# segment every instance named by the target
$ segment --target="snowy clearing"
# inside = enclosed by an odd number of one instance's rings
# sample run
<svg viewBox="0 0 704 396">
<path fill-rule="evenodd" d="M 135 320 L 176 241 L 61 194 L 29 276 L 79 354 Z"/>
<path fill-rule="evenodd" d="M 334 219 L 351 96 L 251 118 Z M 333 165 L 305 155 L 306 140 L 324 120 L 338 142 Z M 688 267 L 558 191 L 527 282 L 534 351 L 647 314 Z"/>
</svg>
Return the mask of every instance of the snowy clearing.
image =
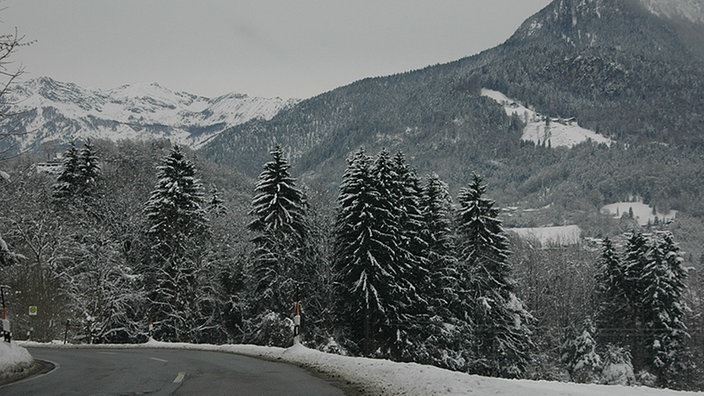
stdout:
<svg viewBox="0 0 704 396">
<path fill-rule="evenodd" d="M 639 200 L 634 202 L 619 202 L 603 206 L 601 209 L 602 214 L 611 215 L 615 218 L 619 218 L 625 214 L 627 214 L 632 210 L 634 219 L 643 227 L 649 223 L 654 224 L 657 216 L 658 221 L 662 221 L 669 222 L 676 218 L 677 211 L 672 210 L 667 213 L 662 213 L 657 211 L 653 214 L 653 208 Z"/>
<path fill-rule="evenodd" d="M 20 343 L 28 347 L 74 348 L 117 348 L 121 349 L 142 348 L 189 349 L 235 353 L 254 357 L 287 362 L 311 369 L 333 378 L 342 378 L 352 383 L 364 394 L 403 395 L 476 395 L 569 396 L 595 396 L 607 394 L 611 396 L 704 395 L 700 392 L 686 392 L 640 387 L 593 385 L 539 381 L 498 379 L 465 374 L 442 369 L 436 367 L 411 363 L 400 363 L 382 360 L 335 355 L 309 349 L 299 345 L 289 348 L 266 347 L 250 345 L 223 345 L 151 342 L 145 344 L 113 345 L 80 345 L 46 344 L 27 342 Z"/>
<path fill-rule="evenodd" d="M 608 138 L 593 131 L 580 127 L 575 119 L 550 118 L 548 124 L 542 115 L 497 91 L 486 89 L 481 89 L 481 95 L 492 99 L 504 107 L 504 109 L 509 116 L 516 114 L 526 125 L 523 131 L 522 140 L 535 142 L 537 144 L 549 143 L 551 147 L 572 147 L 580 143 L 590 140 L 597 143 L 604 143 L 610 146 L 613 141 Z"/>
<path fill-rule="evenodd" d="M 581 242 L 581 230 L 579 226 L 575 225 L 566 225 L 568 226 L 545 227 L 523 228 L 507 228 L 506 231 L 515 233 L 521 238 L 526 240 L 539 242 L 542 247 L 555 246 L 567 246 L 576 245 Z"/>
</svg>

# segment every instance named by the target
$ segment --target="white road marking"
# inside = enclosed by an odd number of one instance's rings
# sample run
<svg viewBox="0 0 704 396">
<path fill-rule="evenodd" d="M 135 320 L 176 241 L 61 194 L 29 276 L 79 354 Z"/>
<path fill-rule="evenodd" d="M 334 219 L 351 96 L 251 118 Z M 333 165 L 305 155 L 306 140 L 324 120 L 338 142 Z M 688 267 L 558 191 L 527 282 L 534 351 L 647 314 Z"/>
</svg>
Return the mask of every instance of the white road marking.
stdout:
<svg viewBox="0 0 704 396">
<path fill-rule="evenodd" d="M 184 378 L 186 373 L 184 372 L 179 372 L 175 379 L 174 379 L 173 383 L 180 383 L 182 382 Z"/>
<path fill-rule="evenodd" d="M 153 360 L 166 363 L 167 362 L 169 361 L 164 359 L 154 357 L 150 357 L 151 360 Z"/>
</svg>

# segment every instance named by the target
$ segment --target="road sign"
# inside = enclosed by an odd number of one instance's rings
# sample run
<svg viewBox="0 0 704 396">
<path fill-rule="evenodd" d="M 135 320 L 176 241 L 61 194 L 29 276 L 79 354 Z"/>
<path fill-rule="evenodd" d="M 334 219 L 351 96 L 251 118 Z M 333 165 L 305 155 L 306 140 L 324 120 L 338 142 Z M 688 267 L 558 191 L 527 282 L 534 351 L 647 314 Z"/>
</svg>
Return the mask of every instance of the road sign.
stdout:
<svg viewBox="0 0 704 396">
<path fill-rule="evenodd" d="M 29 315 L 32 316 L 36 316 L 38 312 L 38 310 L 37 306 L 29 306 Z"/>
</svg>

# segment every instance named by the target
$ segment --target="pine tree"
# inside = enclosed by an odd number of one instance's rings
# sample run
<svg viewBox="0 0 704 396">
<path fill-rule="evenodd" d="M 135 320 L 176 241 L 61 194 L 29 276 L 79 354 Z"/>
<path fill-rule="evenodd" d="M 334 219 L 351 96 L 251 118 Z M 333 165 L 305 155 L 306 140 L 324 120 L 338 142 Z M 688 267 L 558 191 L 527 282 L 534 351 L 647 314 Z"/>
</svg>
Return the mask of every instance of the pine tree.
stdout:
<svg viewBox="0 0 704 396">
<path fill-rule="evenodd" d="M 686 271 L 682 265 L 683 259 L 680 254 L 678 247 L 669 233 L 664 233 L 661 240 L 653 243 L 649 256 L 649 260 L 643 271 L 641 279 L 644 287 L 641 303 L 643 311 L 643 324 L 646 336 L 645 344 L 648 357 L 648 365 L 658 379 L 658 383 L 663 386 L 672 386 L 684 369 L 683 361 L 684 341 L 688 336 L 684 320 L 686 310 L 684 300 Z"/>
<path fill-rule="evenodd" d="M 460 352 L 468 347 L 468 336 L 471 332 L 471 321 L 466 310 L 459 310 L 458 279 L 455 251 L 454 236 L 450 214 L 452 204 L 447 185 L 439 179 L 438 175 L 433 174 L 427 178 L 423 189 L 420 203 L 423 225 L 420 235 L 427 247 L 425 257 L 428 263 L 429 281 L 422 283 L 419 292 L 427 301 L 430 318 L 425 330 L 429 335 L 425 343 L 428 354 L 428 361 L 419 361 L 454 370 L 466 370 L 466 363 Z"/>
<path fill-rule="evenodd" d="M 577 329 L 571 328 L 563 345 L 562 361 L 567 365 L 568 371 L 572 380 L 581 383 L 588 383 L 597 382 L 600 377 L 602 365 L 602 360 L 600 356 L 596 351 L 597 344 L 594 338 L 596 329 L 591 320 L 587 320 Z"/>
<path fill-rule="evenodd" d="M 100 162 L 90 138 L 84 142 L 84 145 L 80 152 L 78 169 L 80 174 L 79 187 L 79 191 L 83 194 L 87 194 L 89 195 L 95 191 L 98 182 L 101 176 L 101 171 Z"/>
<path fill-rule="evenodd" d="M 247 226 L 255 235 L 253 240 L 255 247 L 253 263 L 249 271 L 253 286 L 251 290 L 254 307 L 254 327 L 259 326 L 264 318 L 271 313 L 283 318 L 290 316 L 294 302 L 312 295 L 311 285 L 312 265 L 308 260 L 305 241 L 309 233 L 306 217 L 307 202 L 304 193 L 296 187 L 295 179 L 291 177 L 289 172 L 290 166 L 280 147 L 276 146 L 271 152 L 274 161 L 266 163 L 257 183 L 250 213 L 255 219 Z M 269 344 L 282 342 L 277 335 L 277 340 L 259 338 L 254 341 Z M 253 330 L 262 334 L 260 330 Z"/>
<path fill-rule="evenodd" d="M 153 336 L 158 339 L 169 341 L 191 341 L 194 337 L 193 332 L 204 318 L 195 309 L 194 303 L 198 300 L 201 289 L 198 284 L 199 274 L 204 265 L 204 246 L 209 236 L 208 222 L 203 207 L 203 187 L 196 175 L 196 169 L 192 162 L 185 158 L 179 146 L 174 146 L 158 168 L 156 189 L 152 192 L 144 210 L 148 227 L 146 234 L 149 245 L 149 258 L 144 269 L 145 286 L 150 303 L 149 314 L 154 326 Z"/>
<path fill-rule="evenodd" d="M 532 318 L 514 292 L 514 281 L 510 278 L 511 268 L 508 262 L 508 241 L 505 236 L 494 202 L 484 197 L 486 189 L 480 177 L 475 174 L 468 187 L 461 189 L 458 201 L 458 219 L 459 263 L 461 299 L 468 305 L 474 325 L 473 356 L 474 361 L 470 370 L 475 373 L 484 375 L 508 377 L 521 377 L 525 371 L 529 358 L 529 352 L 533 345 L 530 336 L 529 324 Z"/>
<path fill-rule="evenodd" d="M 630 307 L 630 301 L 625 288 L 626 281 L 625 269 L 618 256 L 610 239 L 606 238 L 602 244 L 602 254 L 597 266 L 596 285 L 597 325 L 601 343 L 605 345 L 610 343 L 616 344 L 623 340 L 623 333 L 621 329 L 634 327 L 633 321 L 626 318 L 632 318 L 632 311 Z"/>
<path fill-rule="evenodd" d="M 306 236 L 307 228 L 305 220 L 305 211 L 306 203 L 304 195 L 295 185 L 295 180 L 290 176 L 289 171 L 290 166 L 287 159 L 283 155 L 281 147 L 277 146 L 271 152 L 273 160 L 265 165 L 255 189 L 255 196 L 253 200 L 251 214 L 256 218 L 249 224 L 248 228 L 255 232 L 265 233 L 297 243 Z"/>
<path fill-rule="evenodd" d="M 337 282 L 340 305 L 340 322 L 349 332 L 350 341 L 354 342 L 365 356 L 377 351 L 387 356 L 395 340 L 397 325 L 401 320 L 400 304 L 404 303 L 403 290 L 407 290 L 407 285 L 403 284 L 404 275 L 398 265 L 400 232 L 395 218 L 396 209 L 392 200 L 391 188 L 394 183 L 388 153 L 382 150 L 375 162 L 360 149 L 349 161 L 340 189 L 335 234 L 336 246 L 334 267 L 338 276 Z"/>
<path fill-rule="evenodd" d="M 208 230 L 208 223 L 203 206 L 203 187 L 200 181 L 196 176 L 196 169 L 192 162 L 185 157 L 179 146 L 174 146 L 169 155 L 163 159 L 157 174 L 158 181 L 156 187 L 152 192 L 145 208 L 145 214 L 149 227 L 146 233 L 152 243 L 152 253 L 163 258 L 183 254 L 196 247 L 207 238 Z"/>
<path fill-rule="evenodd" d="M 420 180 L 414 171 L 408 165 L 402 152 L 398 152 L 391 161 L 391 174 L 394 180 L 391 189 L 391 199 L 395 212 L 394 217 L 399 231 L 398 264 L 405 275 L 400 281 L 406 285 L 402 295 L 403 299 L 400 308 L 397 336 L 392 351 L 392 359 L 410 361 L 429 360 L 428 351 L 423 343 L 434 333 L 431 323 L 431 313 L 427 296 L 430 290 L 435 287 L 431 282 L 428 256 L 428 245 L 421 235 L 425 227 L 421 204 L 422 189 Z"/>
<path fill-rule="evenodd" d="M 642 274 L 648 264 L 649 258 L 649 250 L 648 241 L 642 233 L 638 232 L 627 238 L 623 261 L 623 292 L 627 299 L 629 312 L 624 312 L 621 321 L 621 345 L 630 345 L 633 365 L 638 371 L 646 365 L 647 358 L 644 348 L 646 340 L 642 331 L 644 318 L 644 311 L 642 305 L 642 296 L 646 286 L 643 282 Z"/>
<path fill-rule="evenodd" d="M 207 203 L 206 212 L 211 215 L 216 216 L 220 216 L 226 214 L 228 210 L 223 201 L 218 190 L 215 186 L 212 186 L 210 193 L 210 198 Z"/>
<path fill-rule="evenodd" d="M 64 154 L 62 170 L 58 177 L 56 182 L 53 186 L 53 195 L 55 199 L 62 200 L 76 196 L 79 192 L 79 187 L 81 178 L 79 153 L 75 145 L 75 141 L 72 141 Z"/>
<path fill-rule="evenodd" d="M 685 310 L 684 296 L 686 272 L 682 266 L 682 259 L 677 246 L 669 233 L 653 236 L 636 233 L 628 236 L 621 265 L 611 249 L 605 249 L 602 260 L 600 281 L 597 295 L 601 309 L 600 331 L 604 341 L 627 348 L 631 351 L 633 365 L 637 371 L 648 370 L 657 377 L 658 384 L 666 386 L 675 384 L 683 369 L 684 359 L 684 341 L 688 336 L 684 322 Z M 609 331 L 610 327 L 618 331 Z"/>
<path fill-rule="evenodd" d="M 72 141 L 64 154 L 64 158 L 62 171 L 53 187 L 53 195 L 56 200 L 63 201 L 75 198 L 86 198 L 94 194 L 99 180 L 101 176 L 101 171 L 98 158 L 94 148 L 90 140 L 87 140 L 80 152 L 76 147 L 75 142 Z"/>
</svg>

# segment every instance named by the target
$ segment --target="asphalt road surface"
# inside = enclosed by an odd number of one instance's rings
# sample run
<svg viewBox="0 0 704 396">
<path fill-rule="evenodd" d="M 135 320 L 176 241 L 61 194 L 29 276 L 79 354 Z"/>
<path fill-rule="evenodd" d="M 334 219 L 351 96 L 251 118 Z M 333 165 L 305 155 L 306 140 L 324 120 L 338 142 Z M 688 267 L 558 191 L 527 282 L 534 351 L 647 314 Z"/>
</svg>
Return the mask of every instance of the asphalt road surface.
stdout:
<svg viewBox="0 0 704 396">
<path fill-rule="evenodd" d="M 29 351 L 35 359 L 54 363 L 57 367 L 48 373 L 0 387 L 0 395 L 207 395 L 345 395 L 343 391 L 329 381 L 317 377 L 301 368 L 283 363 L 273 362 L 227 353 L 181 350 L 147 349 L 64 349 L 33 348 Z"/>
</svg>

